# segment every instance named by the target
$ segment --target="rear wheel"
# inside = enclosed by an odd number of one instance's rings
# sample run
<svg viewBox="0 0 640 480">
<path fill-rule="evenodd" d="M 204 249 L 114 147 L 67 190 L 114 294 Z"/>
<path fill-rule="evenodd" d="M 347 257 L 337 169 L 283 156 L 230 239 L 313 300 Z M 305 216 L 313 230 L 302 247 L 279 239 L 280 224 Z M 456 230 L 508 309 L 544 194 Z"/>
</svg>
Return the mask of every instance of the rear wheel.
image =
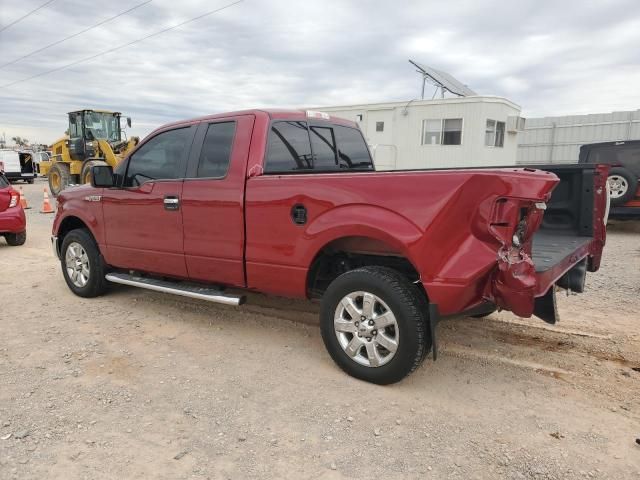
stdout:
<svg viewBox="0 0 640 480">
<path fill-rule="evenodd" d="M 26 231 L 18 233 L 8 233 L 4 234 L 5 238 L 7 242 L 10 246 L 19 246 L 23 245 L 26 241 Z"/>
<path fill-rule="evenodd" d="M 357 378 L 378 384 L 387 384 L 398 382 L 418 367 L 431 347 L 426 299 L 423 293 L 404 276 L 395 270 L 384 267 L 363 267 L 343 274 L 330 284 L 322 299 L 321 316 L 321 331 L 324 343 L 333 360 L 347 373 Z"/>
<path fill-rule="evenodd" d="M 621 167 L 615 167 L 610 170 L 608 178 L 608 185 L 610 193 L 611 203 L 614 206 L 621 206 L 633 199 L 637 190 L 638 184 L 638 180 L 628 169 Z"/>
<path fill-rule="evenodd" d="M 85 229 L 76 229 L 68 233 L 64 238 L 61 249 L 61 264 L 64 278 L 69 288 L 78 296 L 90 298 L 104 294 L 107 288 L 107 283 L 105 279 L 106 267 L 97 245 L 91 234 Z"/>
<path fill-rule="evenodd" d="M 70 166 L 68 164 L 60 162 L 55 162 L 51 167 L 48 176 L 49 189 L 54 197 L 59 195 L 71 182 Z"/>
</svg>

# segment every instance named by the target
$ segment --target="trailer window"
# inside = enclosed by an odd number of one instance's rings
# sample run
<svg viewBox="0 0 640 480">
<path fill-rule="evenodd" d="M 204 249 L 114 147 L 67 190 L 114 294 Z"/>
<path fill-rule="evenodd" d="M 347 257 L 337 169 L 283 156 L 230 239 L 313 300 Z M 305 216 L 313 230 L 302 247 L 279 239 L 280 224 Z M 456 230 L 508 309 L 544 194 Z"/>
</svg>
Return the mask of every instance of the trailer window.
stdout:
<svg viewBox="0 0 640 480">
<path fill-rule="evenodd" d="M 503 147 L 504 145 L 505 127 L 505 122 L 499 122 L 498 120 L 496 127 L 496 134 L 495 145 L 493 146 L 499 147 Z"/>
<path fill-rule="evenodd" d="M 451 119 L 427 119 L 423 120 L 422 129 L 422 145 L 461 145 L 463 118 L 453 118 Z"/>
<path fill-rule="evenodd" d="M 461 145 L 462 133 L 462 119 L 443 119 L 443 128 L 442 145 Z"/>
<path fill-rule="evenodd" d="M 442 119 L 428 119 L 423 121 L 423 126 L 422 145 L 435 145 L 441 143 L 442 123 Z"/>
<path fill-rule="evenodd" d="M 503 147 L 504 145 L 505 122 L 501 122 L 490 119 L 486 119 L 485 141 L 485 145 L 493 147 Z"/>
</svg>

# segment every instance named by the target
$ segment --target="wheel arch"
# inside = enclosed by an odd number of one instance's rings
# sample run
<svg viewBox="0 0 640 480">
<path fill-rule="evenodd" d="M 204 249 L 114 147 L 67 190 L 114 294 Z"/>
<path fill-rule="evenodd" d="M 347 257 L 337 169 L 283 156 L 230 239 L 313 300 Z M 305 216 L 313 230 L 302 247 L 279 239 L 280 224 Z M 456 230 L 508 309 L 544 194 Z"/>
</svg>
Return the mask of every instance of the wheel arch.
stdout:
<svg viewBox="0 0 640 480">
<path fill-rule="evenodd" d="M 307 269 L 306 286 L 307 297 L 314 298 L 320 298 L 330 283 L 342 274 L 355 269 L 367 266 L 379 266 L 391 268 L 401 273 L 418 286 L 428 299 L 428 295 L 420 280 L 420 274 L 418 268 L 410 258 L 405 249 L 374 235 L 343 235 L 326 242 L 315 254 Z"/>
<path fill-rule="evenodd" d="M 99 243 L 95 233 L 87 221 L 76 215 L 67 215 L 59 221 L 59 224 L 56 230 L 58 241 L 57 243 L 58 255 L 60 254 L 60 249 L 66 235 L 70 232 L 77 229 L 86 229 L 92 236 L 97 243 Z"/>
<path fill-rule="evenodd" d="M 421 278 L 417 263 L 413 257 L 409 247 L 422 237 L 423 233 L 419 227 L 403 216 L 384 208 L 368 205 L 357 204 L 332 209 L 315 218 L 305 229 L 305 238 L 313 239 L 312 246 L 307 252 L 307 271 L 306 286 L 307 296 L 314 297 L 323 290 L 317 288 L 316 281 L 323 268 L 327 266 L 327 262 L 342 262 L 345 267 L 357 268 L 369 265 L 390 266 L 410 276 L 412 281 Z M 342 272 L 338 271 L 333 273 L 336 277 Z"/>
</svg>

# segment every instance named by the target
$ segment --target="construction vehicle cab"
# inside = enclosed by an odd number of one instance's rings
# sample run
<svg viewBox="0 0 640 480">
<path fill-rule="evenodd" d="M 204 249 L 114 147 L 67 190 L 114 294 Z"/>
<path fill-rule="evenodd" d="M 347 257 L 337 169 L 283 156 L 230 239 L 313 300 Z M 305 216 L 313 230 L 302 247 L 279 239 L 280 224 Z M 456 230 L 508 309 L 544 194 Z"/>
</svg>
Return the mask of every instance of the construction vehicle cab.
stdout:
<svg viewBox="0 0 640 480">
<path fill-rule="evenodd" d="M 108 165 L 114 168 L 139 142 L 138 137 L 132 137 L 128 141 L 121 123 L 121 113 L 101 110 L 84 109 L 68 113 L 68 135 L 58 140 L 53 144 L 51 161 L 40 163 L 40 173 L 48 176 L 50 190 L 55 197 L 70 184 L 78 184 L 89 183 L 91 179 L 91 167 L 98 165 Z M 127 126 L 131 127 L 131 120 L 128 116 L 126 120 Z"/>
</svg>

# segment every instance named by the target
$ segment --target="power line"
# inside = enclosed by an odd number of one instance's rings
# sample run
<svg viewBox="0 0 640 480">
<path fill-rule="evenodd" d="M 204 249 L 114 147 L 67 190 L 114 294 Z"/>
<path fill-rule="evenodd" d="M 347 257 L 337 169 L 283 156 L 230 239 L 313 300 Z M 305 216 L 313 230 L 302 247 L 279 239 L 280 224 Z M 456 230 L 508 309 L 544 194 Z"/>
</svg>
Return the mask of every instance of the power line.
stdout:
<svg viewBox="0 0 640 480">
<path fill-rule="evenodd" d="M 60 44 L 68 40 L 107 23 L 138 8 L 151 2 L 153 0 L 148 0 L 129 9 L 109 18 L 93 25 L 83 30 L 40 48 L 7 63 L 0 65 L 0 69 L 18 62 L 24 59 Z"/>
<path fill-rule="evenodd" d="M 53 73 L 57 72 L 76 65 L 124 48 L 161 34 L 216 13 L 236 5 L 243 2 L 245 0 L 238 0 L 224 6 L 192 18 L 188 20 L 145 36 L 127 43 L 99 53 L 59 67 L 19 80 L 0 86 L 0 88 L 5 88 Z"/>
<path fill-rule="evenodd" d="M 16 20 L 1 28 L 0 29 L 0 33 L 7 29 L 23 20 L 54 1 L 56 0 L 50 0 L 31 11 Z"/>
</svg>

